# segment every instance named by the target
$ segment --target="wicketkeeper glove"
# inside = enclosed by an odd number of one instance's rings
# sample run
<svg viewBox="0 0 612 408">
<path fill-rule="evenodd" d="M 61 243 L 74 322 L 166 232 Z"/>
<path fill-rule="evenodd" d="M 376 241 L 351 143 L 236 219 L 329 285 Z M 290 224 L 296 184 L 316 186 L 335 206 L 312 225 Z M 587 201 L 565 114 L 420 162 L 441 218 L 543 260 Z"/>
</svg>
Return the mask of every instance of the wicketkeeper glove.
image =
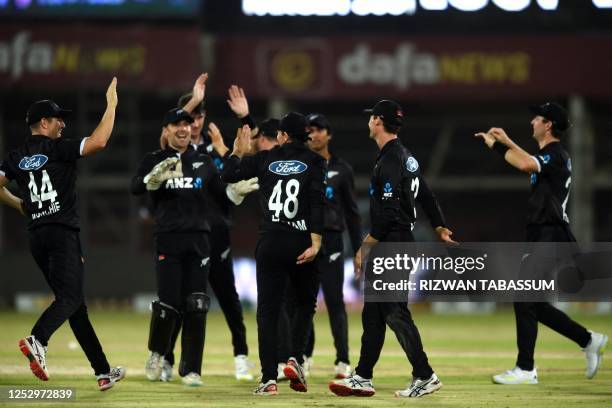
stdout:
<svg viewBox="0 0 612 408">
<path fill-rule="evenodd" d="M 157 164 L 145 177 L 143 181 L 146 185 L 146 189 L 149 191 L 153 191 L 158 190 L 163 182 L 172 178 L 179 178 L 183 176 L 182 169 L 182 164 L 179 158 L 168 158 Z M 174 170 L 170 169 L 174 166 Z"/>
<path fill-rule="evenodd" d="M 240 205 L 244 199 L 245 196 L 250 193 L 259 189 L 258 179 L 259 178 L 255 177 L 250 179 L 227 185 L 226 190 L 226 194 L 229 199 L 236 205 Z"/>
</svg>

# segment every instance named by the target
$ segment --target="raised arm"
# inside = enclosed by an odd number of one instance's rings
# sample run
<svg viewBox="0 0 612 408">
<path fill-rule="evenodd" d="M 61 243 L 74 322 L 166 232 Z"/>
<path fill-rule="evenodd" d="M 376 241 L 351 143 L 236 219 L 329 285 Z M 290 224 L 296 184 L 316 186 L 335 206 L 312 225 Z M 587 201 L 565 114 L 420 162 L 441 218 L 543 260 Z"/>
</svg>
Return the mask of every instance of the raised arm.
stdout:
<svg viewBox="0 0 612 408">
<path fill-rule="evenodd" d="M 84 140 L 83 145 L 82 156 L 88 156 L 104 149 L 112 133 L 115 119 L 115 113 L 118 102 L 116 87 L 117 87 L 117 78 L 114 76 L 106 92 L 106 96 L 107 106 L 100 122 L 92 134 Z"/>
<path fill-rule="evenodd" d="M 192 91 L 192 96 L 190 100 L 182 107 L 186 112 L 192 113 L 193 111 L 205 98 L 206 82 L 208 78 L 208 73 L 204 73 L 199 75 L 194 84 Z"/>
<path fill-rule="evenodd" d="M 482 138 L 484 142 L 490 149 L 494 150 L 504 157 L 505 161 L 517 169 L 523 172 L 528 173 L 538 172 L 540 168 L 537 159 L 524 150 L 513 141 L 509 137 L 502 128 L 492 128 L 487 132 L 480 132 L 475 134 L 475 137 Z"/>
<path fill-rule="evenodd" d="M 250 128 L 246 125 L 238 129 L 234 144 L 234 148 L 231 155 L 225 155 L 223 159 L 223 169 L 221 175 L 222 180 L 227 183 L 234 183 L 243 180 L 250 179 L 258 175 L 259 163 L 267 153 L 267 151 L 260 152 L 253 156 L 244 157 L 250 149 Z"/>
<path fill-rule="evenodd" d="M 232 85 L 228 90 L 228 98 L 227 102 L 230 108 L 240 120 L 242 125 L 248 125 L 251 130 L 251 137 L 254 137 L 258 132 L 257 125 L 250 115 L 248 103 L 244 90 L 240 87 L 236 85 Z"/>
</svg>

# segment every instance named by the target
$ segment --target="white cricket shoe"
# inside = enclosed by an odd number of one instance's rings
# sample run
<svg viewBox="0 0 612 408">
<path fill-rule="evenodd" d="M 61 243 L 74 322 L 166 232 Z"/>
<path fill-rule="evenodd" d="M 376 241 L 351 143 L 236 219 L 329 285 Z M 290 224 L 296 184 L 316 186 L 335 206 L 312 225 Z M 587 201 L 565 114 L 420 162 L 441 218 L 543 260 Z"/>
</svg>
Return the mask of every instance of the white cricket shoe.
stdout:
<svg viewBox="0 0 612 408">
<path fill-rule="evenodd" d="M 260 383 L 257 388 L 253 391 L 253 395 L 265 396 L 270 395 L 276 395 L 278 394 L 278 390 L 276 381 L 272 380 L 267 381 L 264 385 L 264 383 Z"/>
<path fill-rule="evenodd" d="M 149 357 L 145 364 L 145 374 L 147 378 L 151 381 L 159 381 L 161 376 L 162 370 L 162 358 L 159 353 L 151 352 Z"/>
<path fill-rule="evenodd" d="M 238 381 L 253 381 L 254 377 L 250 370 L 254 366 L 248 359 L 247 355 L 237 355 L 234 360 L 235 364 L 235 376 Z"/>
<path fill-rule="evenodd" d="M 492 381 L 497 384 L 510 385 L 533 384 L 538 384 L 537 371 L 535 367 L 532 371 L 522 370 L 517 366 L 512 369 L 500 374 L 495 375 L 492 377 Z"/>
<path fill-rule="evenodd" d="M 344 362 L 338 362 L 338 364 L 336 364 L 334 368 L 335 374 L 335 378 L 338 379 L 343 379 L 348 377 L 351 373 L 351 369 L 350 365 Z"/>
<path fill-rule="evenodd" d="M 31 335 L 19 340 L 19 347 L 21 351 L 28 359 L 30 368 L 34 375 L 43 381 L 49 381 L 49 374 L 46 365 L 46 356 L 47 348 L 42 345 L 33 335 Z"/>
<path fill-rule="evenodd" d="M 194 372 L 190 372 L 190 373 L 183 377 L 182 378 L 182 383 L 187 386 L 194 387 L 199 387 L 203 385 L 203 383 L 200 375 Z"/>
<path fill-rule="evenodd" d="M 348 396 L 369 397 L 375 395 L 375 390 L 373 385 L 371 379 L 366 379 L 356 374 L 352 374 L 346 378 L 339 380 L 332 381 L 329 385 L 330 391 L 339 396 Z"/>
<path fill-rule="evenodd" d="M 277 381 L 284 381 L 288 380 L 284 373 L 284 369 L 286 365 L 286 363 L 279 363 L 277 369 Z"/>
<path fill-rule="evenodd" d="M 310 372 L 314 365 L 314 360 L 312 356 L 309 357 L 305 355 L 303 355 L 303 363 L 301 367 L 302 367 L 304 374 L 305 377 L 308 377 L 310 374 Z"/>
<path fill-rule="evenodd" d="M 161 368 L 160 381 L 167 382 L 169 382 L 173 380 L 173 366 L 164 358 L 162 358 L 161 364 Z"/>
<path fill-rule="evenodd" d="M 608 341 L 608 336 L 604 334 L 596 333 L 591 331 L 591 340 L 587 346 L 583 350 L 585 353 L 587 362 L 586 373 L 585 371 L 586 378 L 591 379 L 595 376 L 598 370 L 603 359 L 603 355 Z"/>
<path fill-rule="evenodd" d="M 443 385 L 434 372 L 430 378 L 424 379 L 414 378 L 411 384 L 404 390 L 399 390 L 395 392 L 395 397 L 405 397 L 414 398 L 421 397 L 428 394 L 431 394 L 440 389 Z"/>
</svg>

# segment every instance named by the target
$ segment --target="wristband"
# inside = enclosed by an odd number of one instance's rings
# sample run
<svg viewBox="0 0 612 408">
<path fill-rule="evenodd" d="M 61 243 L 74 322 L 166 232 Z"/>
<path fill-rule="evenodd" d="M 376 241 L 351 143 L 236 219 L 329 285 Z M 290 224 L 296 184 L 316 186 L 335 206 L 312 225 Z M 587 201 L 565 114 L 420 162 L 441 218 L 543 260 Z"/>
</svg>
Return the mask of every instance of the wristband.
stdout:
<svg viewBox="0 0 612 408">
<path fill-rule="evenodd" d="M 495 142 L 492 146 L 492 150 L 496 151 L 498 153 L 503 157 L 505 157 L 505 153 L 509 150 L 509 147 L 501 143 L 497 142 Z"/>
<path fill-rule="evenodd" d="M 254 129 L 256 127 L 256 123 L 255 122 L 249 114 L 246 115 L 246 116 L 240 119 L 242 126 L 247 125 L 252 129 Z"/>
</svg>

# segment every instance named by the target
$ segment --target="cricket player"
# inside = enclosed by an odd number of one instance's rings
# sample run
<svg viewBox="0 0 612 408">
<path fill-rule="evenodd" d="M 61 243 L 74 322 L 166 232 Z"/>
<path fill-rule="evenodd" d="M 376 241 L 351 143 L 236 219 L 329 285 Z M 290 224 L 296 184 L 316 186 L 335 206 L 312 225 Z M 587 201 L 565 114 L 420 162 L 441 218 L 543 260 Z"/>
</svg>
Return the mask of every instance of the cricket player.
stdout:
<svg viewBox="0 0 612 408">
<path fill-rule="evenodd" d="M 48 341 L 57 329 L 67 320 L 78 342 L 85 353 L 95 373 L 100 391 L 106 390 L 125 377 L 125 369 L 121 367 L 110 367 L 88 315 L 83 291 L 84 273 L 84 261 L 79 234 L 79 217 L 77 212 L 76 173 L 77 160 L 95 154 L 105 148 L 112 133 L 118 99 L 116 91 L 117 79 L 113 78 L 106 92 L 107 107 L 98 126 L 89 137 L 77 139 L 67 139 L 61 136 L 72 111 L 63 109 L 51 100 L 39 100 L 29 107 L 26 118 L 31 134 L 22 146 L 10 152 L 0 166 L 0 201 L 15 208 L 28 218 L 27 228 L 29 233 L 30 247 L 33 257 L 54 294 L 55 299 L 39 318 L 29 335 L 19 341 L 20 350 L 28 358 L 30 367 L 35 376 L 44 381 L 49 380 L 46 358 Z M 23 199 L 14 196 L 4 187 L 12 180 L 16 181 Z"/>
<path fill-rule="evenodd" d="M 375 163 L 370 186 L 370 204 L 371 230 L 362 243 L 370 245 L 380 242 L 414 242 L 412 231 L 416 218 L 415 201 L 419 202 L 427 214 L 433 227 L 441 240 L 454 244 L 451 238 L 452 232 L 446 226 L 445 220 L 437 201 L 420 172 L 418 161 L 402 144 L 397 135 L 403 125 L 404 115 L 400 104 L 390 100 L 381 100 L 371 109 L 364 110 L 370 117 L 369 122 L 370 138 L 375 141 L 380 151 Z M 413 368 L 411 382 L 405 390 L 396 391 L 395 395 L 399 397 L 419 397 L 435 392 L 441 388 L 442 384 L 430 365 L 422 344 L 419 332 L 412 318 L 407 302 L 365 302 L 362 314 L 363 331 L 359 362 L 354 373 L 345 379 L 337 380 L 329 384 L 330 390 L 339 396 L 371 396 L 376 393 L 372 381 L 374 367 L 379 358 L 385 338 L 386 324 L 392 329 Z M 361 254 L 363 250 L 363 244 L 355 256 L 356 277 L 361 273 Z"/>
<path fill-rule="evenodd" d="M 502 128 L 492 128 L 487 132 L 479 132 L 474 135 L 482 139 L 488 147 L 501 155 L 507 163 L 519 170 L 530 174 L 531 192 L 528 205 L 526 242 L 576 242 L 570 228 L 566 208 L 569 198 L 571 182 L 571 161 L 569 155 L 561 143 L 561 139 L 570 125 L 566 109 L 553 101 L 530 108 L 534 116 L 531 122 L 533 130 L 533 137 L 538 144 L 539 150 L 537 154 L 531 155 L 513 142 Z M 585 374 L 589 380 L 595 376 L 600 366 L 608 339 L 607 335 L 590 331 L 547 302 L 516 302 L 514 306 L 516 322 L 518 357 L 514 368 L 493 376 L 493 383 L 509 385 L 538 383 L 537 369 L 534 365 L 534 354 L 539 322 L 570 339 L 580 346 L 585 353 L 587 364 Z"/>
<path fill-rule="evenodd" d="M 281 119 L 277 136 L 279 146 L 246 157 L 250 147 L 250 129 L 246 126 L 239 130 L 232 153 L 224 156 L 223 180 L 230 183 L 258 176 L 260 187 L 260 201 L 263 212 L 260 234 L 255 254 L 256 260 L 258 298 L 257 313 L 259 353 L 262 370 L 261 382 L 254 391 L 255 395 L 277 395 L 277 373 L 278 319 L 284 292 L 287 282 L 294 287 L 296 310 L 291 330 L 292 352 L 283 373 L 290 379 L 290 386 L 294 391 L 307 392 L 307 384 L 302 367 L 303 355 L 315 308 L 318 283 L 313 262 L 320 248 L 323 220 L 325 163 L 323 158 L 310 150 L 306 144 L 308 138 L 306 118 L 302 114 L 290 112 Z"/>
</svg>

